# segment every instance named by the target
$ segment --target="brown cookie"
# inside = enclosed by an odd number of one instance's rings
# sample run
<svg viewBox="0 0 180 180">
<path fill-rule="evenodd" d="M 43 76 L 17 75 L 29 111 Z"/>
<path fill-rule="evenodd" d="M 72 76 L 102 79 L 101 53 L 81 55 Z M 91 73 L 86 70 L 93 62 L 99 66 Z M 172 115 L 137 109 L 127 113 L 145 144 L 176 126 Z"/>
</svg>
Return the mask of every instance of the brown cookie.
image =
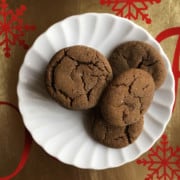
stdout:
<svg viewBox="0 0 180 180">
<path fill-rule="evenodd" d="M 138 121 L 142 115 L 146 112 L 153 98 L 155 85 L 151 75 L 145 71 L 140 69 L 130 69 L 122 73 L 114 79 L 106 89 L 102 96 L 100 104 L 100 107 L 103 118 L 109 123 L 116 126 L 123 126 L 131 124 Z"/>
<path fill-rule="evenodd" d="M 106 58 L 102 54 L 95 50 L 91 48 L 83 46 L 74 46 L 65 48 L 56 53 L 54 57 L 51 60 L 47 67 L 46 76 L 46 84 L 48 91 L 53 98 L 62 105 L 67 108 L 72 109 L 80 110 L 81 109 L 86 109 L 94 107 L 97 103 L 103 90 L 112 77 L 112 70 Z"/>
<path fill-rule="evenodd" d="M 99 142 L 107 146 L 115 148 L 120 148 L 128 145 L 135 141 L 142 131 L 144 122 L 143 117 L 142 115 L 139 120 L 135 123 L 130 125 L 119 127 L 110 125 L 105 121 L 104 121 L 100 115 L 95 115 L 95 117 L 92 123 L 92 136 Z"/>
<path fill-rule="evenodd" d="M 164 81 L 166 76 L 166 70 L 164 62 L 161 56 L 156 49 L 149 44 L 139 41 L 130 41 L 121 45 L 114 50 L 111 55 L 109 60 L 113 70 L 113 72 L 115 76 L 129 69 L 130 68 L 139 68 L 144 70 L 150 73 L 152 76 L 154 80 L 156 89 L 160 87 Z"/>
</svg>

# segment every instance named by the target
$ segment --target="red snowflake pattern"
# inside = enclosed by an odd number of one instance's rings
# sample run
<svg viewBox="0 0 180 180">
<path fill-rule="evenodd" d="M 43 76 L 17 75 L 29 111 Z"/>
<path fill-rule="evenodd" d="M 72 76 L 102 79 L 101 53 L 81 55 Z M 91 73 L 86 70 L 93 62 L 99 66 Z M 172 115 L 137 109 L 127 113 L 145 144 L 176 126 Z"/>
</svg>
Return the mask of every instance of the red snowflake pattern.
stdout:
<svg viewBox="0 0 180 180">
<path fill-rule="evenodd" d="M 174 149 L 168 145 L 168 140 L 166 135 L 163 135 L 161 139 L 160 144 L 155 147 L 156 148 L 151 148 L 148 153 L 148 157 L 146 158 L 139 159 L 135 162 L 137 162 L 137 164 L 141 164 L 144 166 L 148 166 L 149 173 L 146 177 L 145 180 L 151 180 L 155 179 L 162 180 L 180 180 L 180 147 L 178 147 Z"/>
<path fill-rule="evenodd" d="M 10 52 L 10 46 L 15 45 L 17 44 L 21 46 L 25 49 L 28 49 L 28 46 L 22 38 L 25 34 L 26 30 L 27 31 L 35 30 L 35 26 L 31 25 L 25 25 L 22 18 L 23 15 L 26 10 L 26 6 L 24 5 L 22 5 L 14 11 L 10 9 L 6 1 L 7 0 L 1 0 L 0 5 L 0 37 L 1 35 L 0 46 L 4 47 L 3 48 L 4 54 L 6 57 L 10 57 L 11 53 Z"/>
<path fill-rule="evenodd" d="M 103 5 L 112 6 L 112 11 L 116 12 L 116 15 L 130 19 L 134 19 L 135 20 L 139 18 L 139 16 L 142 17 L 142 20 L 149 24 L 151 23 L 151 18 L 150 20 L 149 15 L 144 12 L 148 10 L 148 5 L 150 4 L 159 3 L 162 1 L 160 0 L 100 0 L 100 4 Z"/>
</svg>

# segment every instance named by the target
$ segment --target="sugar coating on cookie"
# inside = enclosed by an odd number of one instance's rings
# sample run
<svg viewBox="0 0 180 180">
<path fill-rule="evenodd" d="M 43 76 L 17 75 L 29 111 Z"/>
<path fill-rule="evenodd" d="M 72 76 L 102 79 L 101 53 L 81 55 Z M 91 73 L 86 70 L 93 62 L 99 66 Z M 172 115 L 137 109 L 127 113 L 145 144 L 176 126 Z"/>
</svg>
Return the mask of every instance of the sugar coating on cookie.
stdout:
<svg viewBox="0 0 180 180">
<path fill-rule="evenodd" d="M 46 86 L 51 96 L 58 102 L 66 108 L 78 110 L 91 108 L 95 106 L 97 103 L 103 90 L 106 86 L 108 82 L 112 79 L 112 70 L 107 59 L 99 52 L 91 48 L 84 46 L 73 46 L 71 47 L 65 48 L 57 52 L 51 60 L 47 67 L 46 74 Z"/>
<path fill-rule="evenodd" d="M 98 115 L 95 115 L 95 117 L 92 122 L 92 136 L 99 142 L 107 146 L 115 148 L 121 148 L 126 146 L 134 142 L 140 134 L 142 132 L 144 121 L 142 115 L 140 118 L 136 123 L 130 125 L 119 127 L 110 125 L 105 121 L 103 120 L 102 116 Z"/>
<path fill-rule="evenodd" d="M 151 75 L 145 71 L 140 69 L 131 69 L 122 73 L 114 79 L 112 81 L 108 87 L 107 87 L 102 96 L 100 103 L 100 107 L 103 118 L 109 123 L 116 126 L 123 126 L 131 124 L 138 121 L 141 116 L 146 112 L 153 98 L 155 86 Z"/>
<path fill-rule="evenodd" d="M 156 89 L 160 87 L 163 83 L 166 77 L 166 68 L 163 60 L 161 56 L 157 50 L 152 46 L 151 45 L 141 41 L 130 41 L 122 44 L 113 51 L 110 57 L 109 61 L 111 65 L 115 76 L 131 68 L 139 68 L 144 70 L 150 73 L 155 81 L 155 85 Z"/>
</svg>

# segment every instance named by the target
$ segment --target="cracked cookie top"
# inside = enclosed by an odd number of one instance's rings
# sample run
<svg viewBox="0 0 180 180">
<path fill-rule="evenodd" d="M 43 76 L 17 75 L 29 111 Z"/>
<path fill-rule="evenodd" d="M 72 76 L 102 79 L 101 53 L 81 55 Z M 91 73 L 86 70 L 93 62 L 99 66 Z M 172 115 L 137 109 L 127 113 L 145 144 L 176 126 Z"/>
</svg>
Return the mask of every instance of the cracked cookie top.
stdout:
<svg viewBox="0 0 180 180">
<path fill-rule="evenodd" d="M 96 140 L 105 145 L 111 147 L 115 148 L 119 148 L 124 147 L 134 142 L 140 134 L 142 132 L 144 121 L 142 115 L 136 123 L 125 126 L 118 126 L 120 127 L 110 125 L 110 124 L 103 120 L 102 115 L 101 117 L 100 113 L 97 113 L 97 115 L 96 113 L 92 122 L 92 135 Z"/>
<path fill-rule="evenodd" d="M 51 60 L 47 67 L 46 76 L 46 86 L 51 96 L 58 102 L 65 107 L 71 109 L 79 110 L 84 109 L 88 109 L 94 107 L 97 103 L 103 90 L 106 86 L 108 82 L 112 79 L 112 70 L 107 59 L 99 52 L 91 48 L 84 46 L 73 46 L 71 47 L 65 48 L 57 52 Z"/>
<path fill-rule="evenodd" d="M 152 100 L 154 93 L 155 86 L 151 75 L 145 71 L 140 69 L 131 69 L 122 73 L 114 79 L 112 81 L 103 94 L 100 103 L 100 107 L 103 118 L 110 124 L 117 126 L 123 126 L 131 124 L 137 122 L 142 115 L 146 112 Z"/>
<path fill-rule="evenodd" d="M 154 80 L 156 89 L 160 87 L 163 83 L 165 79 L 166 75 L 166 70 L 163 59 L 156 49 L 149 44 L 139 41 L 130 41 L 122 44 L 113 51 L 111 55 L 109 60 L 112 67 L 113 72 L 115 76 L 131 68 L 139 68 L 144 70 L 150 73 L 152 76 Z"/>
</svg>

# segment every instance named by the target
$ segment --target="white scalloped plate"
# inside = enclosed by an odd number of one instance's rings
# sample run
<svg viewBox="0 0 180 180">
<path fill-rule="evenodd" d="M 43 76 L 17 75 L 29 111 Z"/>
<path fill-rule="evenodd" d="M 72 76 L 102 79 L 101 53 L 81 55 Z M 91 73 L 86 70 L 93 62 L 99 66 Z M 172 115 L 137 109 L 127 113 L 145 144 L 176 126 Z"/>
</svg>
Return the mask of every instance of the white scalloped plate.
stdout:
<svg viewBox="0 0 180 180">
<path fill-rule="evenodd" d="M 70 164 L 81 168 L 98 169 L 102 169 L 120 166 L 126 163 L 134 160 L 148 150 L 158 139 L 162 134 L 165 129 L 167 124 L 170 119 L 174 100 L 174 81 L 170 63 L 164 52 L 156 40 L 146 31 L 137 25 L 126 19 L 109 14 L 87 13 L 70 17 L 51 26 L 46 32 L 41 35 L 37 39 L 27 53 L 19 74 L 19 78 L 18 87 L 19 107 L 22 114 L 24 123 L 26 127 L 30 132 L 35 141 L 48 153 L 64 163 Z M 60 49 L 68 46 L 80 44 L 89 46 L 95 48 L 108 57 L 114 48 L 123 42 L 132 40 L 137 40 L 144 41 L 151 44 L 159 51 L 163 58 L 168 72 L 165 82 L 160 89 L 156 91 L 153 101 L 148 111 L 145 116 L 145 122 L 143 132 L 133 144 L 121 149 L 114 149 L 103 146 L 92 139 L 87 132 L 84 126 L 84 113 L 77 111 L 72 111 L 65 109 L 52 100 L 46 91 L 44 83 L 44 71 L 51 57 Z"/>
</svg>

